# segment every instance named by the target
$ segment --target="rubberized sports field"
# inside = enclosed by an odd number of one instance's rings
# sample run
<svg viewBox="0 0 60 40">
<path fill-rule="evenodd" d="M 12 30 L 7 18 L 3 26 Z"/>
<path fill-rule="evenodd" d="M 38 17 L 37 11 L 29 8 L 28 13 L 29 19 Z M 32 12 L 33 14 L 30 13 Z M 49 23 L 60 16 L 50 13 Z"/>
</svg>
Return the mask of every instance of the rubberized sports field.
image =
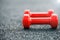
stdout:
<svg viewBox="0 0 60 40">
<path fill-rule="evenodd" d="M 56 0 L 0 0 L 0 40 L 60 40 L 60 3 Z M 24 12 L 24 10 L 27 10 L 25 9 L 30 9 L 32 13 L 33 12 L 46 12 L 50 9 L 53 9 L 55 14 L 59 15 L 58 16 L 58 23 L 59 21 L 58 28 L 56 29 L 51 29 L 51 26 L 49 25 L 32 25 L 31 24 L 30 29 L 26 30 L 24 30 L 22 24 L 22 20 Z"/>
</svg>

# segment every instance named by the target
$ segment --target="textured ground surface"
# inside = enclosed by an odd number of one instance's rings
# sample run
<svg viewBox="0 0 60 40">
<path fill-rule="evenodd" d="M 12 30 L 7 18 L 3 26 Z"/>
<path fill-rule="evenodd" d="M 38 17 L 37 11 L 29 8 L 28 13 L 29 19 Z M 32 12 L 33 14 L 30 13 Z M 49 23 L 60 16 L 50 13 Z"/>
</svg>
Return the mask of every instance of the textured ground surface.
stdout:
<svg viewBox="0 0 60 40">
<path fill-rule="evenodd" d="M 24 30 L 22 26 L 22 21 L 23 13 L 25 9 L 29 9 L 34 12 L 34 11 L 39 12 L 41 11 L 42 12 L 46 11 L 50 9 L 53 9 L 54 10 L 56 14 L 58 14 L 59 21 L 60 19 L 60 15 L 59 17 L 60 13 L 60 4 L 56 2 L 58 1 L 56 0 L 0 0 L 0 40 L 60 40 L 60 21 L 59 22 L 58 28 L 56 30 L 52 29 L 51 29 L 49 25 L 32 25 L 30 29 L 28 30 Z"/>
</svg>

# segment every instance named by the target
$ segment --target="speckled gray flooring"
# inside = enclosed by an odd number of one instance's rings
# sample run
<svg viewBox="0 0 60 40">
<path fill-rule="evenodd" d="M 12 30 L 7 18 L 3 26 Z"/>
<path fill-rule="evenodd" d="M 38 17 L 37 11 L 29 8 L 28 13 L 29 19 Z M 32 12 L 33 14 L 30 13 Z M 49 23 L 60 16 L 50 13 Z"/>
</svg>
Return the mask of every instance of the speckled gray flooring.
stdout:
<svg viewBox="0 0 60 40">
<path fill-rule="evenodd" d="M 58 1 L 56 0 L 0 0 L 0 40 L 60 40 L 60 15 L 59 17 L 60 13 L 60 4 L 56 2 Z M 31 28 L 27 30 L 23 29 L 22 22 L 22 20 L 25 8 L 26 9 L 30 9 L 33 13 L 34 11 L 37 12 L 42 12 L 50 10 L 48 9 L 53 9 L 56 14 L 58 14 L 59 24 L 58 23 L 58 27 L 55 31 L 55 29 L 51 29 L 50 25 L 31 25 Z"/>
</svg>

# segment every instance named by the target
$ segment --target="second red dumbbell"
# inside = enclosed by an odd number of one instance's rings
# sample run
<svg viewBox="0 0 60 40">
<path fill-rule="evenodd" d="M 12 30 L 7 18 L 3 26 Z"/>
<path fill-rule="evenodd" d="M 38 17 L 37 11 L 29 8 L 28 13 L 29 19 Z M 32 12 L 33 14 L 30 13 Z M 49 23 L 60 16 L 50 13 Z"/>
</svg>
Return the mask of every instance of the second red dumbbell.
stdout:
<svg viewBox="0 0 60 40">
<path fill-rule="evenodd" d="M 41 17 L 35 18 L 37 17 L 30 17 L 29 14 L 24 14 L 24 17 L 22 23 L 23 21 L 23 27 L 26 28 L 30 28 L 30 25 L 35 24 L 47 24 L 51 25 L 52 28 L 57 28 L 58 24 L 58 19 L 57 15 L 53 14 L 49 17 Z"/>
<path fill-rule="evenodd" d="M 29 16 L 34 17 L 47 17 L 51 16 L 54 12 L 54 11 L 50 9 L 50 10 L 47 11 L 49 12 L 30 12 L 30 10 L 26 10 L 25 9 L 24 14 L 29 14 Z"/>
</svg>

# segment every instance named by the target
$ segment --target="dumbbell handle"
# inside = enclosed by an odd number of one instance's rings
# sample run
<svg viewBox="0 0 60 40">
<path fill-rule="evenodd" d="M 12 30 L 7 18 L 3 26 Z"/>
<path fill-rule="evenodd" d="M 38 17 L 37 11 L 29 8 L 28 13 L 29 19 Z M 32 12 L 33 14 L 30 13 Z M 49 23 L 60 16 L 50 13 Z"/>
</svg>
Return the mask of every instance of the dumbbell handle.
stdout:
<svg viewBox="0 0 60 40">
<path fill-rule="evenodd" d="M 51 16 L 52 13 L 44 12 L 31 12 L 30 15 L 32 17 L 47 17 Z"/>
<path fill-rule="evenodd" d="M 31 18 L 31 24 L 50 24 L 51 18 L 52 17 L 43 17 L 39 18 Z"/>
</svg>

